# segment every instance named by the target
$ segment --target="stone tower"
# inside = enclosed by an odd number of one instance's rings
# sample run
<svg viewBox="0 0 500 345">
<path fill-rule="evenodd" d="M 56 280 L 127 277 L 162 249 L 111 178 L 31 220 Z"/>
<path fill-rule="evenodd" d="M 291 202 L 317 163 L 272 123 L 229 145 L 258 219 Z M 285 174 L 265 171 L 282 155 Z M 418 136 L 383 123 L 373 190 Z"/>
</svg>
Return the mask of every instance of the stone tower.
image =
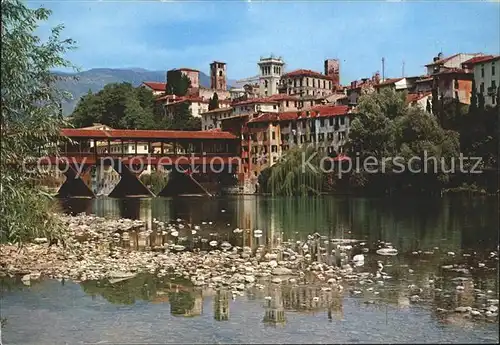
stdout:
<svg viewBox="0 0 500 345">
<path fill-rule="evenodd" d="M 281 57 L 276 57 L 272 56 L 268 58 L 261 58 L 258 64 L 260 69 L 259 82 L 259 91 L 261 97 L 265 97 L 280 93 L 278 91 L 280 79 L 283 73 L 285 64 Z"/>
<path fill-rule="evenodd" d="M 324 74 L 331 77 L 333 81 L 332 86 L 333 89 L 339 88 L 340 84 L 340 64 L 338 59 L 326 59 L 324 63 Z"/>
<path fill-rule="evenodd" d="M 215 61 L 210 64 L 210 73 L 211 85 L 211 89 L 220 90 L 227 90 L 226 67 L 226 63 L 217 61 Z"/>
</svg>

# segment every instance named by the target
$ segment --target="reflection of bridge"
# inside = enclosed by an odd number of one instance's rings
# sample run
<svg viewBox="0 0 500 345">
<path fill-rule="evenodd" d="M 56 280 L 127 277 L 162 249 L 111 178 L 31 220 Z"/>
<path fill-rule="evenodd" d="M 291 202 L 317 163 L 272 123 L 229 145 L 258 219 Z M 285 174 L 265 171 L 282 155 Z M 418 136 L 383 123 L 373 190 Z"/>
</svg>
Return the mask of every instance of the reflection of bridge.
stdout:
<svg viewBox="0 0 500 345">
<path fill-rule="evenodd" d="M 100 129 L 61 129 L 61 135 L 72 140 L 64 144 L 58 157 L 50 157 L 45 163 L 49 162 L 65 172 L 66 180 L 59 190 L 59 196 L 66 197 L 78 196 L 95 197 L 94 192 L 89 188 L 91 167 L 99 175 L 111 168 L 120 175 L 120 180 L 108 195 L 112 197 L 141 196 L 149 196 L 154 195 L 141 182 L 137 177 L 145 171 L 151 172 L 151 168 L 171 170 L 174 174 L 159 195 L 169 195 L 185 193 L 209 193 L 204 185 L 218 184 L 221 175 L 232 175 L 238 173 L 239 163 L 239 139 L 229 132 L 215 131 L 178 131 L 156 130 L 122 130 L 102 128 Z"/>
</svg>

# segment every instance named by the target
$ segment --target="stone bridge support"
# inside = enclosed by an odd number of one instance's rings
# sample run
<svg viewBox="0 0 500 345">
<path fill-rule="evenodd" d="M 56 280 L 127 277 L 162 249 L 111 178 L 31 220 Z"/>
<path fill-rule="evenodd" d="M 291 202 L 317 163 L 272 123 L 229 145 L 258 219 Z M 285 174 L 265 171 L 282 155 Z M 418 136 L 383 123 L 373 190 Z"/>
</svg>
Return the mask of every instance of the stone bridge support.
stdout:
<svg viewBox="0 0 500 345">
<path fill-rule="evenodd" d="M 79 165 L 68 163 L 67 164 L 61 163 L 59 165 L 59 169 L 64 172 L 65 177 L 66 175 L 66 180 L 61 186 L 58 191 L 57 196 L 61 198 L 81 197 L 92 198 L 96 196 L 94 194 L 87 184 L 83 181 L 82 177 L 86 175 L 91 165 Z"/>
<path fill-rule="evenodd" d="M 140 181 L 138 177 L 141 173 L 134 172 L 129 169 L 129 165 L 118 159 L 114 159 L 111 163 L 113 168 L 119 174 L 121 178 L 117 185 L 111 192 L 108 196 L 113 198 L 134 197 L 154 197 L 154 193 L 153 193 Z M 132 166 L 133 170 L 138 167 Z"/>
</svg>

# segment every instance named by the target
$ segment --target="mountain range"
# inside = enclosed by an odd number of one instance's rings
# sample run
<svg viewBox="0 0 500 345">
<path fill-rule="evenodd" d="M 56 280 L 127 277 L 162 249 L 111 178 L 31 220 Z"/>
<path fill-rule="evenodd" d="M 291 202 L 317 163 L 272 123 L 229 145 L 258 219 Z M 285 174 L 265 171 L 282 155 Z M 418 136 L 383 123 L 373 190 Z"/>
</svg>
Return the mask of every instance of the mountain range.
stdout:
<svg viewBox="0 0 500 345">
<path fill-rule="evenodd" d="M 166 71 L 153 71 L 140 68 L 119 69 L 109 68 L 95 68 L 82 72 L 74 73 L 54 72 L 58 75 L 64 77 L 58 84 L 59 89 L 69 92 L 72 96 L 71 100 L 63 102 L 63 113 L 67 115 L 71 114 L 81 97 L 90 90 L 95 93 L 102 89 L 107 83 L 117 83 L 126 82 L 130 83 L 134 86 L 139 86 L 142 82 L 146 81 L 165 82 L 166 75 Z M 200 85 L 206 87 L 210 87 L 210 77 L 200 70 Z M 236 81 L 227 79 L 228 86 L 233 85 Z"/>
</svg>

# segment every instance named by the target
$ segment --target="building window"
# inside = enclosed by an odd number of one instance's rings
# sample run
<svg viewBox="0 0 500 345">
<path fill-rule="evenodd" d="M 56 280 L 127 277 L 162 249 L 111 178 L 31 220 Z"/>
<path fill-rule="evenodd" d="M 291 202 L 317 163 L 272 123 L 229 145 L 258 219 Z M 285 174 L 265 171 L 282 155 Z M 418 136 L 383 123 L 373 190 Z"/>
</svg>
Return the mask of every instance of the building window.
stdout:
<svg viewBox="0 0 500 345">
<path fill-rule="evenodd" d="M 324 127 L 324 123 L 325 125 L 324 120 L 325 119 L 320 119 L 320 126 L 323 127 Z"/>
<path fill-rule="evenodd" d="M 324 141 L 324 133 L 320 133 L 318 136 L 318 140 L 320 141 Z"/>
<path fill-rule="evenodd" d="M 331 117 L 329 119 L 329 125 L 332 126 L 334 125 L 334 119 L 335 118 Z"/>
<path fill-rule="evenodd" d="M 494 80 L 492 80 L 491 83 L 491 89 L 492 87 L 493 91 L 496 91 L 496 87 L 497 89 L 496 85 L 496 81 Z"/>
<path fill-rule="evenodd" d="M 148 150 L 148 146 L 146 145 L 144 145 L 144 150 Z"/>
<path fill-rule="evenodd" d="M 484 78 L 484 65 L 481 65 L 481 77 Z"/>
<path fill-rule="evenodd" d="M 272 140 L 275 140 L 275 133 L 273 130 L 272 135 Z"/>
<path fill-rule="evenodd" d="M 491 71 L 492 76 L 495 76 L 495 64 L 496 63 L 492 62 L 492 66 Z"/>
<path fill-rule="evenodd" d="M 340 118 L 340 125 L 344 125 L 345 123 L 345 117 L 343 116 L 341 117 Z"/>
<path fill-rule="evenodd" d="M 271 152 L 275 153 L 278 152 L 277 147 L 277 145 L 272 145 L 271 148 Z"/>
<path fill-rule="evenodd" d="M 484 93 L 484 82 L 481 82 L 480 87 L 480 91 L 479 91 L 481 94 Z"/>
<path fill-rule="evenodd" d="M 273 105 L 273 109 L 276 110 L 277 109 L 277 105 Z"/>
<path fill-rule="evenodd" d="M 286 107 L 289 107 L 289 101 L 286 101 Z"/>
<path fill-rule="evenodd" d="M 328 134 L 327 132 L 327 140 L 333 140 L 334 134 L 333 132 L 329 132 Z"/>
</svg>

